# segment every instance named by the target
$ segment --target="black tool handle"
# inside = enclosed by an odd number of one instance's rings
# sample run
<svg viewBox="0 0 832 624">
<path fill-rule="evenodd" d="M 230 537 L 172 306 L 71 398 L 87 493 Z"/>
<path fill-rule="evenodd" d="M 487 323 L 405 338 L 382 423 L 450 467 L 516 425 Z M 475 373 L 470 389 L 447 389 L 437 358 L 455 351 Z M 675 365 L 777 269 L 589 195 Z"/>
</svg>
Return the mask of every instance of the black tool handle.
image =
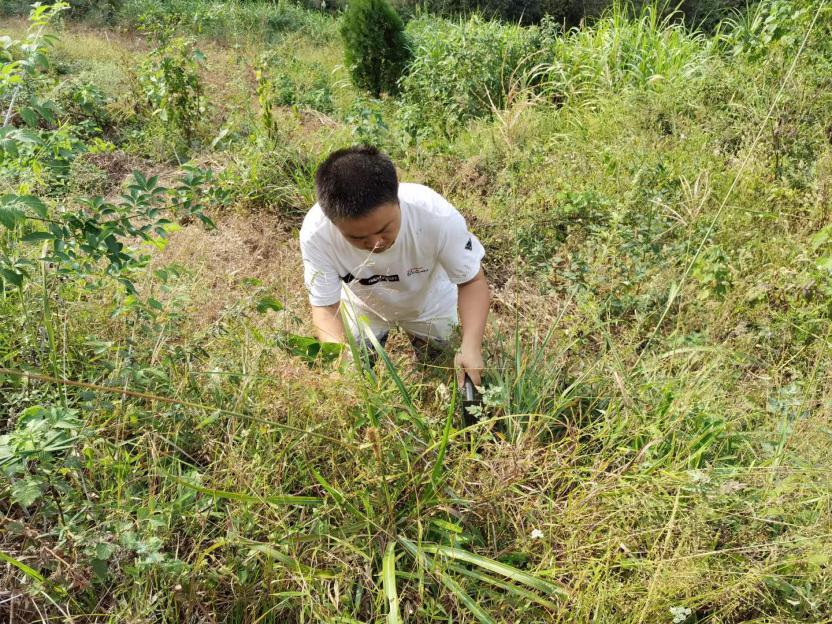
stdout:
<svg viewBox="0 0 832 624">
<path fill-rule="evenodd" d="M 463 421 L 466 426 L 470 426 L 478 422 L 478 416 L 467 408 L 481 405 L 481 399 L 472 380 L 466 372 L 464 379 L 462 390 L 462 403 Z"/>
<path fill-rule="evenodd" d="M 464 376 L 463 393 L 465 401 L 476 401 L 476 390 L 472 380 L 471 379 L 467 372 Z"/>
</svg>

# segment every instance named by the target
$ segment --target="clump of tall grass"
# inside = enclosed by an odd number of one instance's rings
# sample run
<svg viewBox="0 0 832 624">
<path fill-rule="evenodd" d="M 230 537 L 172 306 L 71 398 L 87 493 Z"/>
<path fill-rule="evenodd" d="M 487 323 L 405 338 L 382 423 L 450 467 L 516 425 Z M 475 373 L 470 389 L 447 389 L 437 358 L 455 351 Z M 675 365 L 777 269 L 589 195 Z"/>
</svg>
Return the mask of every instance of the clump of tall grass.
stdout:
<svg viewBox="0 0 832 624">
<path fill-rule="evenodd" d="M 561 32 L 559 24 L 545 20 L 541 25 L 527 28 L 483 19 L 478 16 L 456 21 L 421 18 L 408 23 L 408 32 L 414 44 L 414 57 L 408 73 L 401 81 L 405 107 L 401 111 L 402 124 L 413 134 L 424 134 L 432 129 L 448 137 L 468 120 L 485 116 L 511 105 L 519 89 L 531 95 L 543 96 L 552 103 L 573 102 L 610 95 L 625 89 L 652 90 L 704 75 L 715 47 L 704 34 L 690 30 L 672 14 L 664 14 L 655 4 L 646 4 L 636 15 L 624 4 L 617 3 L 597 22 Z"/>
<path fill-rule="evenodd" d="M 655 5 L 647 4 L 633 17 L 623 5 L 616 3 L 609 12 L 591 26 L 572 29 L 553 41 L 551 62 L 548 72 L 548 87 L 569 102 L 595 96 L 601 97 L 627 89 L 647 90 L 695 78 L 706 71 L 708 60 L 714 52 L 712 41 L 704 35 L 690 30 L 672 15 L 663 15 Z"/>
</svg>

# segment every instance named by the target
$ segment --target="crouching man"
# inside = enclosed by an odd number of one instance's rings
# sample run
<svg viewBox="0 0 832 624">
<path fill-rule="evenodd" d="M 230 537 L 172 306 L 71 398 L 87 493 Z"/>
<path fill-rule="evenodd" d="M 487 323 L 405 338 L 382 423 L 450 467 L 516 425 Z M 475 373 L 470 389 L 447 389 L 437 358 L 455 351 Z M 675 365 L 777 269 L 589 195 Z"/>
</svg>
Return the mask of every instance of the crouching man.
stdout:
<svg viewBox="0 0 832 624">
<path fill-rule="evenodd" d="M 361 343 L 370 330 L 383 345 L 392 327 L 401 326 L 417 350 L 429 355 L 447 348 L 453 329 L 461 324 L 461 346 L 454 359 L 460 383 L 465 373 L 479 386 L 483 367 L 482 340 L 490 303 L 489 287 L 480 264 L 485 252 L 479 240 L 469 231 L 462 215 L 438 193 L 423 185 L 399 182 L 391 159 L 373 147 L 361 146 L 335 151 L 316 170 L 317 202 L 306 215 L 300 234 L 301 251 L 313 318 L 319 341 L 346 343 L 342 310 L 348 331 Z"/>
</svg>

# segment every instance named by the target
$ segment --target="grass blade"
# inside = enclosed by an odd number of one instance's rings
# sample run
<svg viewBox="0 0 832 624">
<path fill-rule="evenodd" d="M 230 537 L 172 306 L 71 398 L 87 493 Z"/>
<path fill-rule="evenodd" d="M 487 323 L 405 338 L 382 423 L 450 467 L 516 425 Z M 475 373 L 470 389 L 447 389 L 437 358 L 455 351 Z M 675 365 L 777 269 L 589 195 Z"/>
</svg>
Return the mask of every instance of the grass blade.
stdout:
<svg viewBox="0 0 832 624">
<path fill-rule="evenodd" d="M 496 621 L 466 593 L 460 585 L 452 578 L 444 572 L 440 572 L 440 580 L 475 617 L 482 624 L 496 624 Z"/>
<path fill-rule="evenodd" d="M 345 331 L 345 337 L 352 356 L 353 361 L 364 376 L 367 376 L 374 381 L 376 380 L 374 372 L 370 367 L 362 366 L 362 349 L 366 350 L 366 346 L 359 345 L 355 337 L 351 331 Z M 350 324 L 350 318 L 343 301 L 339 308 L 343 325 L 346 329 Z"/>
<path fill-rule="evenodd" d="M 424 440 L 426 441 L 430 440 L 430 429 L 420 416 L 404 383 L 382 345 L 368 326 L 365 333 L 385 365 L 393 380 L 404 402 L 411 420 L 417 425 Z"/>
<path fill-rule="evenodd" d="M 327 492 L 336 502 L 340 506 L 345 508 L 358 519 L 364 523 L 368 522 L 367 516 L 360 511 L 357 507 L 347 500 L 345 496 L 338 489 L 333 486 L 314 468 L 310 466 L 310 470 L 315 478 Z"/>
<path fill-rule="evenodd" d="M 461 566 L 452 565 L 451 569 L 460 574 L 494 586 L 504 590 L 522 599 L 534 602 L 546 608 L 554 611 L 558 608 L 556 604 L 530 591 L 518 586 L 495 578 L 477 571 L 468 569 Z"/>
<path fill-rule="evenodd" d="M 401 536 L 398 539 L 399 543 L 416 559 L 418 565 L 426 569 L 430 569 L 436 574 L 438 574 L 440 580 L 456 597 L 477 619 L 482 624 L 496 624 L 495 620 L 466 593 L 458 583 L 435 565 L 433 559 L 425 554 L 425 550 L 424 546 L 418 546 L 413 542 Z"/>
<path fill-rule="evenodd" d="M 37 571 L 27 565 L 8 555 L 1 551 L 0 552 L 0 561 L 3 561 L 17 568 L 29 577 L 39 582 L 44 583 L 44 577 Z"/>
<path fill-rule="evenodd" d="M 192 490 L 217 498 L 233 500 L 244 502 L 257 503 L 261 503 L 265 502 L 271 505 L 280 506 L 292 505 L 311 506 L 316 506 L 323 503 L 322 499 L 316 497 L 304 496 L 276 496 L 260 497 L 236 492 L 219 490 L 200 486 L 182 479 L 170 475 L 166 475 L 176 482 Z"/>
<path fill-rule="evenodd" d="M 382 566 L 382 577 L 384 592 L 388 602 L 389 608 L 387 620 L 388 624 L 401 624 L 401 617 L 399 611 L 399 602 L 396 585 L 395 554 L 395 541 L 391 540 L 387 545 L 383 559 Z"/>
<path fill-rule="evenodd" d="M 444 467 L 444 460 L 452 426 L 452 422 L 455 412 L 457 392 L 453 392 L 449 409 L 439 446 L 434 466 L 431 472 L 431 480 L 433 493 L 438 491 L 440 478 Z"/>
<path fill-rule="evenodd" d="M 514 581 L 539 590 L 549 595 L 556 595 L 562 597 L 568 596 L 568 592 L 558 585 L 522 571 L 514 567 L 461 549 L 435 544 L 426 544 L 421 546 L 425 552 L 472 564 L 509 578 Z"/>
<path fill-rule="evenodd" d="M 391 375 L 408 409 L 415 413 L 416 409 L 411 397 L 403 383 L 387 353 L 375 335 L 365 323 L 366 330 L 365 333 L 387 368 Z"/>
<path fill-rule="evenodd" d="M 335 578 L 339 575 L 333 572 L 313 568 L 302 563 L 268 544 L 256 543 L 251 546 L 251 550 L 257 552 L 261 553 L 283 564 L 287 569 L 305 576 L 327 579 Z"/>
</svg>

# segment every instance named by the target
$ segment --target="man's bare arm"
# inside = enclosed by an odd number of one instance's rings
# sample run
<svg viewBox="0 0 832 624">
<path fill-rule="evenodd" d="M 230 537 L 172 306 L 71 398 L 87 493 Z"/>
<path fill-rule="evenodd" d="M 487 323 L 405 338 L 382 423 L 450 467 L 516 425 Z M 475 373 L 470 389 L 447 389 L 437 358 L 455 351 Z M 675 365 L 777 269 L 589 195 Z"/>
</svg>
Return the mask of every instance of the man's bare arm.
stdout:
<svg viewBox="0 0 832 624">
<path fill-rule="evenodd" d="M 481 348 L 485 327 L 490 305 L 490 296 L 489 285 L 481 268 L 477 275 L 471 280 L 459 286 L 458 295 L 459 316 L 462 327 L 462 342 L 460 350 L 455 359 L 455 364 L 458 370 L 458 380 L 461 386 L 463 376 L 466 372 L 477 386 L 481 384 L 481 372 L 484 366 L 482 357 Z"/>
<path fill-rule="evenodd" d="M 318 340 L 321 342 L 346 343 L 343 325 L 339 310 L 340 302 L 329 306 L 312 306 L 312 320 L 315 327 Z"/>
</svg>

